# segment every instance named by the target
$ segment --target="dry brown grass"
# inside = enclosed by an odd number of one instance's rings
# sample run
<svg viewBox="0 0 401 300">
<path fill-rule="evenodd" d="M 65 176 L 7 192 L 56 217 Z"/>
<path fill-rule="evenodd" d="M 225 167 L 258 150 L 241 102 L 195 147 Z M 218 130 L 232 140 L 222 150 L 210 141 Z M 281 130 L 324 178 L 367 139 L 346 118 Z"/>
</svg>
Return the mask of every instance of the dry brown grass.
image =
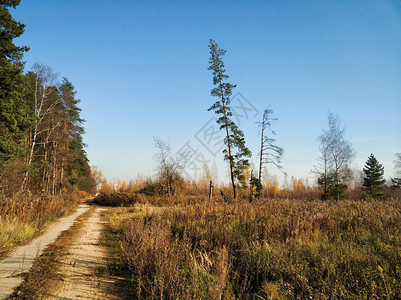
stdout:
<svg viewBox="0 0 401 300">
<path fill-rule="evenodd" d="M 352 201 L 330 202 L 275 199 L 277 200 L 258 200 L 253 204 L 241 202 L 231 204 L 202 202 L 192 203 L 184 200 L 185 205 L 174 205 L 153 211 L 150 205 L 121 209 L 110 213 L 111 222 L 122 253 L 130 269 L 132 282 L 137 298 L 154 299 L 166 298 L 171 299 L 304 299 L 401 299 L 401 204 L 399 200 L 381 201 Z"/>
<path fill-rule="evenodd" d="M 47 197 L 33 196 L 27 193 L 18 193 L 11 197 L 6 197 L 0 194 L 0 258 L 4 257 L 15 247 L 19 245 L 25 244 L 37 236 L 43 231 L 47 224 L 62 216 L 63 216 L 75 209 L 79 202 L 79 198 L 74 195 L 67 195 L 51 197 Z"/>
</svg>

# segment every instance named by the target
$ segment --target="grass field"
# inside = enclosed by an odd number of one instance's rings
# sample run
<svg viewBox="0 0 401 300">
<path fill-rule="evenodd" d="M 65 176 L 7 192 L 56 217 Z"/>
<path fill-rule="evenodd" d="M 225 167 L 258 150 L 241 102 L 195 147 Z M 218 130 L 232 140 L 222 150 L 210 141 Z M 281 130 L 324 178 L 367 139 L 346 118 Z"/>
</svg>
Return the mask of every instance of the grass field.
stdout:
<svg viewBox="0 0 401 300">
<path fill-rule="evenodd" d="M 139 299 L 355 299 L 401 299 L 401 204 L 399 200 L 377 201 L 346 201 L 333 202 L 273 199 L 258 200 L 251 204 L 246 201 L 228 204 L 203 201 L 198 198 L 190 200 L 184 199 L 171 201 L 171 205 L 160 205 L 161 201 L 152 199 L 130 207 L 117 207 L 111 209 L 108 216 L 110 223 L 109 237 L 115 240 L 113 252 L 119 252 L 119 257 L 128 268 L 130 287 Z"/>
</svg>

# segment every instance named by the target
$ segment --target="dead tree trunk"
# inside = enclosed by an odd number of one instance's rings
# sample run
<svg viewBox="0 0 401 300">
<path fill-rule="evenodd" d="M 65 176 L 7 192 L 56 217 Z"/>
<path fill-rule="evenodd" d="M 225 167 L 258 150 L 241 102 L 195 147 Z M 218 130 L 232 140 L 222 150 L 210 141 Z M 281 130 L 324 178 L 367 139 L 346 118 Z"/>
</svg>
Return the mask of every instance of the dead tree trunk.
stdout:
<svg viewBox="0 0 401 300">
<path fill-rule="evenodd" d="M 210 181 L 209 190 L 209 201 L 213 200 L 212 199 L 213 194 L 213 190 L 214 186 L 213 187 L 212 181 Z"/>
</svg>

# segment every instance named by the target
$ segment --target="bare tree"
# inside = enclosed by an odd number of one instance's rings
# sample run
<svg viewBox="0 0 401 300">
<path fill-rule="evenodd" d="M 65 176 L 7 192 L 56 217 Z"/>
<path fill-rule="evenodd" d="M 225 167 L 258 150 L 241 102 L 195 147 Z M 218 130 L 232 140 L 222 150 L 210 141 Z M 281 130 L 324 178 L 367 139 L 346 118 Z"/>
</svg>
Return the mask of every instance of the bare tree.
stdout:
<svg viewBox="0 0 401 300">
<path fill-rule="evenodd" d="M 329 112 L 328 121 L 329 128 L 321 133 L 318 138 L 319 148 L 322 153 L 321 160 L 322 162 L 319 180 L 318 183 L 324 186 L 324 193 L 323 198 L 333 197 L 338 200 L 342 197 L 347 185 L 345 184 L 351 175 L 349 165 L 351 161 L 355 156 L 355 153 L 349 141 L 345 139 L 345 129 L 342 125 L 338 117 Z"/>
<path fill-rule="evenodd" d="M 154 142 L 154 146 L 158 152 L 154 155 L 158 165 L 157 167 L 160 181 L 160 182 L 165 189 L 165 191 L 169 197 L 175 194 L 174 183 L 181 178 L 181 172 L 183 168 L 184 162 L 184 156 L 172 157 L 171 152 L 172 148 L 167 142 L 157 137 L 153 137 Z"/>
<path fill-rule="evenodd" d="M 262 120 L 259 124 L 261 128 L 260 158 L 259 165 L 259 173 L 258 178 L 261 183 L 262 177 L 262 172 L 263 166 L 267 164 L 271 164 L 275 165 L 278 169 L 282 171 L 281 158 L 284 152 L 284 149 L 274 144 L 276 140 L 272 136 L 276 135 L 275 131 L 271 130 L 272 122 L 278 119 L 272 117 L 273 111 L 272 109 L 265 109 Z"/>
<path fill-rule="evenodd" d="M 330 170 L 332 162 L 330 152 L 329 143 L 329 139 L 328 135 L 323 132 L 318 136 L 317 141 L 321 155 L 318 159 L 319 162 L 317 166 L 314 166 L 312 172 L 318 175 L 318 182 L 323 188 L 323 195 L 328 195 L 328 187 Z"/>
<path fill-rule="evenodd" d="M 396 160 L 393 161 L 394 165 L 395 174 L 396 178 L 392 178 L 391 180 L 393 189 L 394 188 L 401 189 L 401 153 L 396 153 L 395 156 L 396 156 Z"/>
<path fill-rule="evenodd" d="M 355 157 L 355 153 L 350 144 L 344 137 L 345 128 L 341 127 L 341 123 L 337 117 L 330 113 L 329 116 L 329 127 L 330 147 L 330 151 L 332 159 L 334 166 L 334 171 L 337 176 L 337 180 L 340 180 L 341 175 L 346 175 L 348 172 L 348 167 L 351 160 Z"/>
<path fill-rule="evenodd" d="M 393 162 L 394 164 L 394 169 L 397 176 L 401 176 L 401 153 L 397 153 L 395 154 L 396 158 Z"/>
<path fill-rule="evenodd" d="M 256 196 L 259 197 L 263 188 L 262 181 L 262 177 L 263 167 L 268 164 L 272 164 L 284 173 L 283 168 L 281 164 L 281 158 L 284 152 L 284 148 L 275 145 L 276 140 L 272 137 L 277 134 L 271 129 L 272 122 L 278 119 L 272 117 L 273 111 L 272 109 L 265 109 L 262 120 L 259 124 L 261 131 L 260 149 L 259 156 L 259 172 L 257 178 L 252 175 L 250 180 L 251 188 L 251 195 L 253 192 L 253 187 L 256 187 Z M 253 197 L 250 198 L 253 199 Z"/>
</svg>

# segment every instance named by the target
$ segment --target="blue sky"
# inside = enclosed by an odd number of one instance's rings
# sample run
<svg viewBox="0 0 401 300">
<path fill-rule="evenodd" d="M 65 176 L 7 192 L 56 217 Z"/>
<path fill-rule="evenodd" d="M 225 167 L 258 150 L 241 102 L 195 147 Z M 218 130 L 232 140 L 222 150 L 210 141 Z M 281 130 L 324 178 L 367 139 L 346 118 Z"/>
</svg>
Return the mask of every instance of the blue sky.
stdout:
<svg viewBox="0 0 401 300">
<path fill-rule="evenodd" d="M 136 178 L 137 172 L 151 176 L 154 172 L 152 135 L 168 140 L 176 152 L 187 143 L 212 164 L 215 163 L 222 180 L 226 172 L 221 154 L 212 155 L 196 137 L 198 132 L 214 115 L 206 110 L 215 100 L 210 95 L 213 74 L 207 69 L 209 57 L 208 41 L 212 38 L 228 51 L 224 58 L 230 82 L 238 85 L 234 92 L 239 92 L 258 110 L 240 120 L 249 148 L 254 152 L 253 161 L 257 162 L 258 132 L 255 122 L 260 119 L 264 109 L 270 106 L 279 119 L 274 125 L 277 143 L 285 149 L 283 164 L 289 175 L 303 178 L 313 176 L 310 172 L 319 154 L 316 139 L 322 129 L 327 128 L 327 117 L 329 110 L 338 116 L 346 127 L 346 134 L 357 154 L 353 167 L 361 169 L 371 152 L 384 165 L 386 178 L 392 176 L 394 154 L 401 151 L 401 2 L 388 0 L 344 1 L 134 1 L 23 0 L 16 10 L 12 10 L 13 16 L 26 25 L 26 33 L 16 42 L 32 47 L 25 57 L 27 71 L 37 62 L 51 66 L 56 72 L 72 81 L 81 100 L 82 114 L 85 119 L 87 151 L 91 164 L 97 166 L 111 180 Z M 189 176 L 198 176 L 191 171 L 187 169 Z M 271 167 L 271 174 L 279 173 Z"/>
</svg>

